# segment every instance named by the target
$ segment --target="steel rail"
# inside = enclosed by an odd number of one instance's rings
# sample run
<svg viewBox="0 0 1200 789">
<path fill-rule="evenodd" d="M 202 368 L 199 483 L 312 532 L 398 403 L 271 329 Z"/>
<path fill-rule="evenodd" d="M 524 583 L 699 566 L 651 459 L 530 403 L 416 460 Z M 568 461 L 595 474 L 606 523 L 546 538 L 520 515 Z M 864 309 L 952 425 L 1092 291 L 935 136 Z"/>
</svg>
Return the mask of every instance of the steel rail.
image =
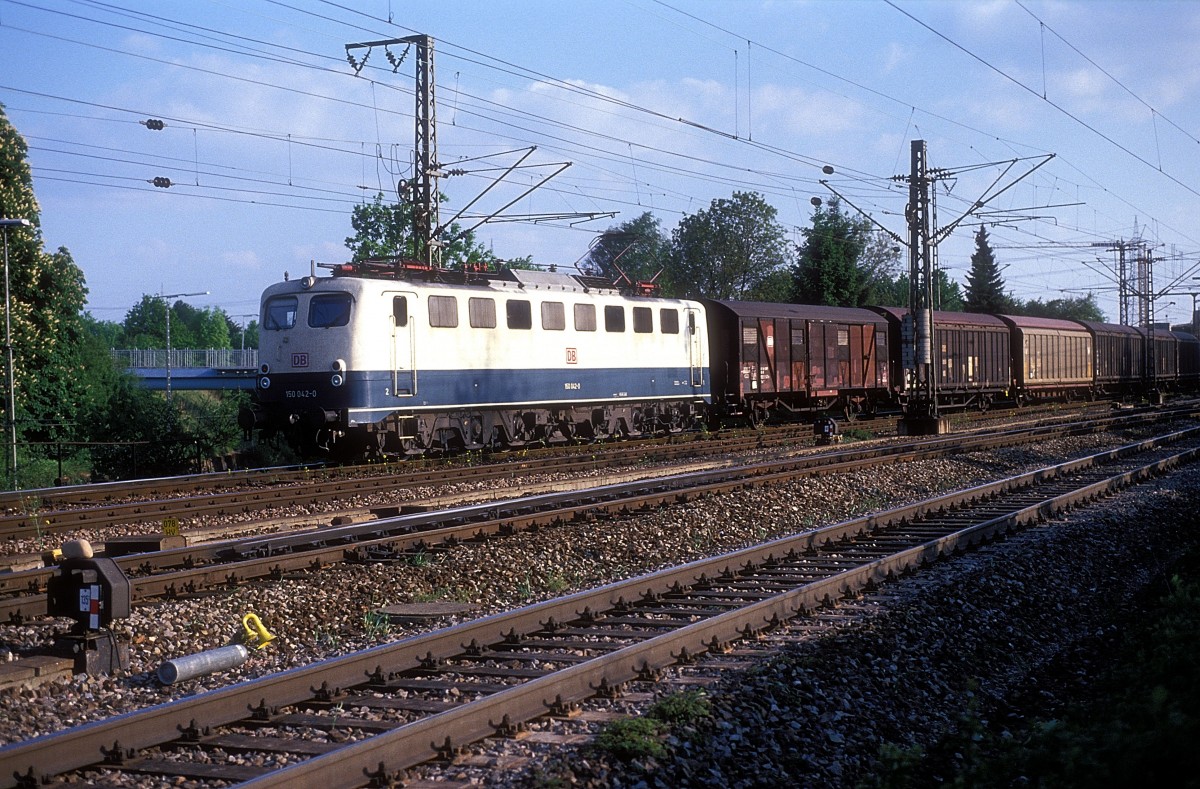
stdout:
<svg viewBox="0 0 1200 789">
<path fill-rule="evenodd" d="M 498 462 L 469 466 L 426 460 L 344 467 L 308 466 L 245 470 L 7 492 L 0 494 L 0 538 L 112 525 L 153 522 L 167 517 L 192 518 L 207 514 L 245 513 L 290 502 L 287 491 L 303 485 L 308 496 L 297 495 L 294 504 L 336 500 L 338 491 L 368 493 L 395 487 L 437 483 L 460 477 L 508 476 L 515 470 L 535 471 L 576 470 L 589 464 L 605 465 L 641 459 L 661 460 L 774 446 L 808 435 L 808 431 L 789 425 L 743 435 L 738 431 L 716 438 L 687 433 L 620 444 L 555 446 L 522 449 L 519 455 L 500 455 Z M 129 500 L 147 492 L 160 497 L 165 494 L 200 493 L 200 496 Z M 1163 413 L 1163 409 L 1145 408 L 1125 414 Z M 562 464 L 561 469 L 546 469 L 546 465 Z M 1186 412 L 1187 404 L 1171 408 Z M 285 492 L 268 492 L 275 487 Z"/>
<path fill-rule="evenodd" d="M 565 457 L 560 454 L 544 457 L 544 449 L 482 465 L 443 464 L 432 468 L 428 463 L 359 467 L 361 473 L 329 468 L 255 472 L 238 477 L 219 475 L 140 481 L 120 487 L 99 486 L 104 492 L 83 487 L 70 494 L 51 489 L 0 495 L 0 512 L 7 508 L 8 514 L 0 515 L 0 539 L 107 526 L 157 522 L 168 517 L 195 519 L 202 516 L 253 513 L 266 508 L 337 501 L 352 495 L 370 494 L 425 485 L 510 478 L 518 474 L 569 473 L 626 462 L 674 459 L 766 447 L 793 440 L 797 431 L 790 429 L 771 436 L 708 439 L 689 435 L 689 440 L 653 439 L 627 445 L 572 447 Z M 161 497 L 163 493 L 207 491 L 193 496 L 112 501 L 136 490 L 148 490 Z M 66 509 L 42 509 L 47 504 L 75 504 Z"/>
<path fill-rule="evenodd" d="M 639 594 L 651 600 L 697 584 L 709 576 L 746 576 L 788 554 L 800 554 L 824 548 L 840 551 L 848 541 L 871 536 L 887 523 L 906 523 L 922 515 L 941 512 L 960 502 L 983 501 L 1000 492 L 1019 490 L 1130 455 L 1157 442 L 1150 440 L 985 485 L 658 572 L 390 644 L 84 726 L 0 749 L 0 789 L 26 776 L 26 784 L 100 762 L 106 753 L 126 754 L 172 741 L 176 732 L 223 725 L 245 718 L 249 708 L 271 710 L 312 700 L 318 687 L 339 688 L 364 685 L 366 677 L 406 671 L 461 655 L 464 642 L 499 643 L 508 631 L 537 632 L 552 623 L 577 621 L 588 611 L 603 611 Z M 1068 492 L 1020 505 L 1017 509 L 900 550 L 896 556 L 871 559 L 858 567 L 746 607 L 740 615 L 711 619 L 675 629 L 671 636 L 646 641 L 558 672 L 559 681 L 546 677 L 398 729 L 251 782 L 253 786 L 283 785 L 322 787 L 360 786 L 378 769 L 386 776 L 436 755 L 443 748 L 494 733 L 496 721 L 542 716 L 553 698 L 568 702 L 595 694 L 597 684 L 616 685 L 672 662 L 684 652 L 698 653 L 882 578 L 1015 526 L 1036 520 L 1195 458 L 1199 450 L 1193 449 L 1089 482 Z"/>
<path fill-rule="evenodd" d="M 259 537 L 117 558 L 118 565 L 132 578 L 132 602 L 163 596 L 171 598 L 259 579 L 279 579 L 290 573 L 315 571 L 334 562 L 371 560 L 371 549 L 382 549 L 392 555 L 423 551 L 440 544 L 450 546 L 457 542 L 557 523 L 599 512 L 620 513 L 746 487 L 772 484 L 805 475 L 855 470 L 880 461 L 901 462 L 988 447 L 1007 446 L 1060 433 L 1084 432 L 1108 428 L 1110 420 L 1086 423 L 1044 426 L 965 437 L 942 437 L 913 443 L 790 458 L 640 480 L 577 491 L 542 494 L 497 502 L 467 505 L 432 513 L 418 513 L 279 536 Z M 53 567 L 0 574 L 0 622 L 18 623 L 46 613 L 45 584 L 53 573 Z"/>
</svg>

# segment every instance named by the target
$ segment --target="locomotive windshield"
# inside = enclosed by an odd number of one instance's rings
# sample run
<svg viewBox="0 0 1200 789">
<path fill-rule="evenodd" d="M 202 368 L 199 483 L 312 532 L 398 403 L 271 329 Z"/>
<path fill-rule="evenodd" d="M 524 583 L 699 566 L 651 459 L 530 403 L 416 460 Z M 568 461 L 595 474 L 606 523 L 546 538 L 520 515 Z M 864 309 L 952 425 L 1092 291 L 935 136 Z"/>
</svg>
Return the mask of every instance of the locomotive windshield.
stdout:
<svg viewBox="0 0 1200 789">
<path fill-rule="evenodd" d="M 349 324 L 352 300 L 350 294 L 345 293 L 314 294 L 310 303 L 308 317 L 308 326 L 315 328 L 327 328 L 343 326 Z"/>
<path fill-rule="evenodd" d="M 269 299 L 264 308 L 263 327 L 268 330 L 277 330 L 290 329 L 295 325 L 298 307 L 298 299 L 294 296 L 280 296 Z"/>
</svg>

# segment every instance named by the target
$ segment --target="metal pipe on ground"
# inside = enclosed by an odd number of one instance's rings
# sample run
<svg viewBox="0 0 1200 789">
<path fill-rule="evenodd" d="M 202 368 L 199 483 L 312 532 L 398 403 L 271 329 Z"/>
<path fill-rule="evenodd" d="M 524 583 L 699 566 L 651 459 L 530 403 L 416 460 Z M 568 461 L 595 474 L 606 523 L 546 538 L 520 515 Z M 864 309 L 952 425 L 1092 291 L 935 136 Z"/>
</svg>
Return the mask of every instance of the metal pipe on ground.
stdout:
<svg viewBox="0 0 1200 789">
<path fill-rule="evenodd" d="M 249 657 L 249 650 L 241 644 L 234 644 L 169 660 L 160 665 L 157 670 L 157 678 L 162 684 L 167 685 L 239 666 Z"/>
</svg>

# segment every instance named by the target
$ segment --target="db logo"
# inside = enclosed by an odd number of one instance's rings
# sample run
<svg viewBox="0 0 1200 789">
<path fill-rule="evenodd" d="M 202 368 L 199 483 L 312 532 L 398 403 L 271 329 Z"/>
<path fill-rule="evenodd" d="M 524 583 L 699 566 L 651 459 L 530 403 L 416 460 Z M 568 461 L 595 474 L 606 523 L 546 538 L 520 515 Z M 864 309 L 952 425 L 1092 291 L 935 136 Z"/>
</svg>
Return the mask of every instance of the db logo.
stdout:
<svg viewBox="0 0 1200 789">
<path fill-rule="evenodd" d="M 577 364 L 577 350 L 574 348 L 566 348 L 566 364 Z"/>
<path fill-rule="evenodd" d="M 306 368 L 309 364 L 309 358 L 308 353 L 293 353 L 291 357 L 292 361 L 292 366 L 298 368 Z"/>
</svg>

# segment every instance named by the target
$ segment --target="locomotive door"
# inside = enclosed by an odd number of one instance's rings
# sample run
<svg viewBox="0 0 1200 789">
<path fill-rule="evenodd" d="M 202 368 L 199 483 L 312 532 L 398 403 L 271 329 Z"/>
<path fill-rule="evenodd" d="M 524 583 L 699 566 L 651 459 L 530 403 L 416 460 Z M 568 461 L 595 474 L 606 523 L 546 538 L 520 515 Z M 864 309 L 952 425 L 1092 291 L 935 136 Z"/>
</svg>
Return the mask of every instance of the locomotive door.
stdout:
<svg viewBox="0 0 1200 789">
<path fill-rule="evenodd" d="M 686 312 L 686 321 L 688 336 L 690 375 L 690 382 L 693 387 L 698 387 L 704 385 L 703 350 L 700 328 L 698 322 L 700 317 L 699 310 L 688 308 Z"/>
<path fill-rule="evenodd" d="M 411 307 L 416 304 L 416 294 L 409 292 L 388 292 L 392 296 L 390 321 L 392 326 L 391 337 L 391 365 L 392 371 L 391 392 L 394 397 L 410 397 L 416 394 L 417 381 L 415 362 L 415 345 L 410 314 Z"/>
</svg>

